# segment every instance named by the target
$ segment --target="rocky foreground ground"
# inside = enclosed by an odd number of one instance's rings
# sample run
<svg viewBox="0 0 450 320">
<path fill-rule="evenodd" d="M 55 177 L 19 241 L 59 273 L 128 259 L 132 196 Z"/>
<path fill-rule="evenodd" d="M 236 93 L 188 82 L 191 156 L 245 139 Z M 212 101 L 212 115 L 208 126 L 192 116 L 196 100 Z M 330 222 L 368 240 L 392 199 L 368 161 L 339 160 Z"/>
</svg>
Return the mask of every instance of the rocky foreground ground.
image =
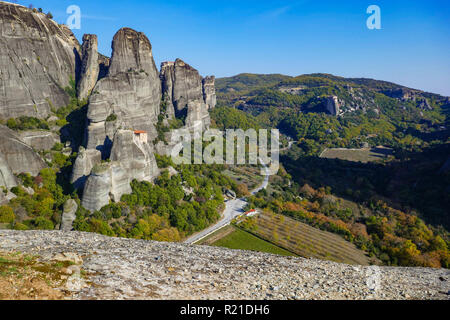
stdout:
<svg viewBox="0 0 450 320">
<path fill-rule="evenodd" d="M 0 252 L 16 252 L 36 256 L 44 263 L 55 261 L 64 261 L 71 266 L 64 271 L 68 276 L 60 276 L 66 279 L 58 290 L 65 292 L 65 297 L 76 299 L 446 299 L 450 299 L 450 271 L 445 269 L 374 267 L 353 266 L 318 260 L 277 256 L 268 254 L 242 251 L 235 251 L 221 248 L 114 238 L 89 233 L 49 231 L 0 231 Z"/>
</svg>

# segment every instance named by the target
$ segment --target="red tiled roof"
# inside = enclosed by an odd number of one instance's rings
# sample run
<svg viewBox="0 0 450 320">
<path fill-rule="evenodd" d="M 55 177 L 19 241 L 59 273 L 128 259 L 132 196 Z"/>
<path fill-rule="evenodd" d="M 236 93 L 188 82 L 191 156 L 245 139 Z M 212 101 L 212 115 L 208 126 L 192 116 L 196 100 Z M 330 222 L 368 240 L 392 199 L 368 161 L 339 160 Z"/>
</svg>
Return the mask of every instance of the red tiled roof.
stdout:
<svg viewBox="0 0 450 320">
<path fill-rule="evenodd" d="M 143 134 L 148 132 L 141 130 L 140 130 L 135 130 L 134 133 L 137 134 Z"/>
</svg>

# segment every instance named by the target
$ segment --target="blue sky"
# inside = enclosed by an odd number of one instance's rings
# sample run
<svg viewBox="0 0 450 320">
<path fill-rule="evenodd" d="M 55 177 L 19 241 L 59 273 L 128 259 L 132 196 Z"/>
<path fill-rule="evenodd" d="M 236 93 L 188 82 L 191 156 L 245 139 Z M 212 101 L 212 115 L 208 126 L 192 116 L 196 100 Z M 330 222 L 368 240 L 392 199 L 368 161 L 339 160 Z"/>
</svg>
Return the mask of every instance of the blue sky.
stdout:
<svg viewBox="0 0 450 320">
<path fill-rule="evenodd" d="M 450 0 L 419 0 L 350 0 L 346 1 L 328 0 L 294 0 L 290 1 L 260 0 L 201 0 L 197 1 L 167 0 L 162 1 L 118 0 L 102 1 L 88 0 L 38 0 L 22 1 L 18 3 L 42 8 L 53 13 L 56 21 L 63 23 L 67 20 L 66 8 L 72 4 L 80 6 L 83 16 L 81 30 L 73 30 L 79 40 L 85 32 L 99 35 L 99 51 L 110 56 L 112 38 L 117 30 L 125 26 L 144 32 L 150 39 L 157 64 L 179 57 L 199 70 L 202 75 L 229 76 L 244 72 L 259 73 L 279 73 L 293 75 L 320 72 L 349 77 L 365 77 L 390 81 L 411 87 L 450 96 Z M 374 4 L 381 8 L 382 30 L 370 30 L 366 27 L 367 7 Z"/>
</svg>

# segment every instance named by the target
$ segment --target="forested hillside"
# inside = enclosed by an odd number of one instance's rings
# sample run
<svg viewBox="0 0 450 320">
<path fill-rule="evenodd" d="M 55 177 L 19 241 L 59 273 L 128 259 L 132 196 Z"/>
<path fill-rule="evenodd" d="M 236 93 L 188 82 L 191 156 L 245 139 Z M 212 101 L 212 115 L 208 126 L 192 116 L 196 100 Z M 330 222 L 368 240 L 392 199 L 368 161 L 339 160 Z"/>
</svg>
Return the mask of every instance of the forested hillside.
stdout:
<svg viewBox="0 0 450 320">
<path fill-rule="evenodd" d="M 286 183 L 281 192 L 272 194 L 262 193 L 252 201 L 252 206 L 261 207 L 279 214 L 285 214 L 317 227 L 340 234 L 388 264 L 405 265 L 448 266 L 450 187 L 450 172 L 448 163 L 450 158 L 449 120 L 450 98 L 405 87 L 388 82 L 369 79 L 349 79 L 326 74 L 312 74 L 286 78 L 274 83 L 280 76 L 264 76 L 251 75 L 246 87 L 241 75 L 234 78 L 218 79 L 218 84 L 223 88 L 218 98 L 219 108 L 211 115 L 219 127 L 230 125 L 229 116 L 244 128 L 251 127 L 277 128 L 286 136 L 295 141 L 291 149 L 282 155 L 282 162 L 289 176 L 296 183 L 292 185 Z M 378 160 L 363 163 L 355 160 L 328 159 L 323 151 L 327 149 L 339 154 L 339 150 L 373 150 L 378 146 L 383 146 L 389 155 L 380 155 Z M 239 90 L 230 90 L 233 83 L 239 83 Z M 330 197 L 337 197 L 341 200 L 330 203 Z"/>
</svg>

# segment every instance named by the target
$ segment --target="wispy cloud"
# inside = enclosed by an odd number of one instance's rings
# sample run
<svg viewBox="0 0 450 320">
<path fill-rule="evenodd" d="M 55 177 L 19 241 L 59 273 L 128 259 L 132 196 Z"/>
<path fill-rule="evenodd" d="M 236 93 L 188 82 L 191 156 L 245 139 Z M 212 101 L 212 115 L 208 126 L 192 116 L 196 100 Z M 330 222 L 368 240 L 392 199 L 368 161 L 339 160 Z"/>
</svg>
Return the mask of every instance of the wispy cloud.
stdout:
<svg viewBox="0 0 450 320">
<path fill-rule="evenodd" d="M 261 14 L 261 17 L 272 18 L 277 18 L 288 12 L 292 7 L 293 6 L 286 6 L 278 8 L 275 9 Z"/>
</svg>

